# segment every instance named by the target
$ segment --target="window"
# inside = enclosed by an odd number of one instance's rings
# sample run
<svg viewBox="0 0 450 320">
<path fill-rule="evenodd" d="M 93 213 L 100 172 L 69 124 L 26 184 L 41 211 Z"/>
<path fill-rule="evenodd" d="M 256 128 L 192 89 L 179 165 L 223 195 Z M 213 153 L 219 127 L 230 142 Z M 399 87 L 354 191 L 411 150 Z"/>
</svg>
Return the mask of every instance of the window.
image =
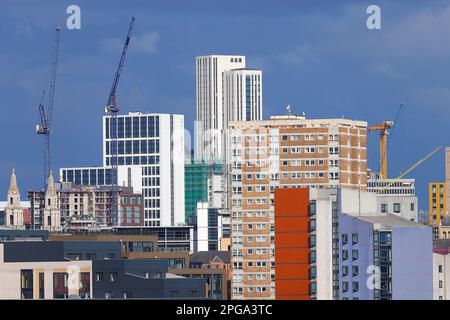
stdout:
<svg viewBox="0 0 450 320">
<path fill-rule="evenodd" d="M 315 279 L 316 277 L 316 267 L 311 267 L 310 270 L 310 279 Z"/>
<path fill-rule="evenodd" d="M 442 273 L 442 265 L 439 265 L 438 268 L 438 272 L 441 273 Z"/>
<path fill-rule="evenodd" d="M 342 288 L 343 292 L 347 292 L 348 290 L 348 283 L 349 282 L 346 281 L 342 282 Z"/>
<path fill-rule="evenodd" d="M 113 293 L 108 291 L 109 292 L 105 292 L 105 299 L 110 299 L 114 297 L 114 294 Z"/>
<path fill-rule="evenodd" d="M 103 282 L 103 273 L 101 272 L 96 272 L 96 282 Z"/>
<path fill-rule="evenodd" d="M 348 234 L 342 234 L 342 245 L 344 245 L 348 243 Z"/>
<path fill-rule="evenodd" d="M 443 282 L 441 279 L 439 282 L 439 288 L 442 288 L 443 286 Z"/>
<path fill-rule="evenodd" d="M 132 299 L 132 292 L 128 291 L 127 292 L 123 292 L 123 298 L 126 299 Z"/>
<path fill-rule="evenodd" d="M 359 255 L 359 251 L 357 250 L 352 250 L 352 259 L 354 260 L 358 260 Z"/>
<path fill-rule="evenodd" d="M 342 259 L 343 261 L 348 260 L 348 250 L 342 250 Z"/>
<path fill-rule="evenodd" d="M 401 211 L 401 207 L 400 203 L 394 203 L 393 206 L 393 212 L 398 213 L 402 212 Z"/>
<path fill-rule="evenodd" d="M 387 211 L 387 204 L 381 204 L 381 211 L 382 213 L 386 213 Z"/>
<path fill-rule="evenodd" d="M 352 269 L 352 273 L 353 277 L 355 277 L 359 275 L 359 266 L 353 266 Z"/>
<path fill-rule="evenodd" d="M 116 272 L 111 272 L 110 275 L 110 282 L 116 282 L 118 277 L 118 273 Z"/>
<path fill-rule="evenodd" d="M 358 235 L 357 233 L 353 233 L 352 236 L 352 243 L 353 245 L 358 244 Z"/>
<path fill-rule="evenodd" d="M 21 270 L 21 298 L 24 299 L 33 299 L 33 270 Z"/>
<path fill-rule="evenodd" d="M 342 266 L 342 276 L 345 277 L 348 275 L 348 266 Z"/>
<path fill-rule="evenodd" d="M 353 282 L 353 292 L 358 292 L 359 290 L 359 282 Z"/>
<path fill-rule="evenodd" d="M 415 204 L 413 203 L 410 204 L 410 209 L 411 211 L 415 211 Z"/>
</svg>

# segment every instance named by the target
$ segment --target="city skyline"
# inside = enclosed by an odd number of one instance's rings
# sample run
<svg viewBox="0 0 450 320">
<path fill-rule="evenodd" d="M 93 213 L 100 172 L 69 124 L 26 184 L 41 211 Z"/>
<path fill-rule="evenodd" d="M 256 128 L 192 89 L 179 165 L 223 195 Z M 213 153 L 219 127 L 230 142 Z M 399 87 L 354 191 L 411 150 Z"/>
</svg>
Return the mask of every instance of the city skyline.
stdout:
<svg viewBox="0 0 450 320">
<path fill-rule="evenodd" d="M 447 144 L 445 133 L 450 114 L 446 105 L 450 100 L 445 70 L 450 61 L 445 56 L 450 49 L 445 40 L 449 37 L 440 27 L 450 23 L 450 6 L 441 1 L 426 5 L 417 2 L 407 3 L 379 1 L 383 15 L 383 29 L 372 31 L 366 28 L 366 5 L 347 0 L 343 6 L 323 5 L 314 8 L 288 1 L 285 6 L 262 4 L 258 8 L 246 3 L 240 12 L 221 4 L 218 8 L 201 1 L 193 8 L 180 5 L 176 7 L 158 2 L 123 7 L 116 3 L 108 7 L 80 0 L 82 19 L 81 30 L 62 30 L 60 55 L 61 61 L 57 78 L 52 146 L 52 170 L 57 173 L 60 168 L 88 165 L 101 165 L 101 125 L 103 110 L 130 16 L 136 14 L 136 31 L 125 66 L 118 92 L 121 115 L 131 111 L 181 113 L 185 115 L 185 125 L 193 138 L 195 113 L 195 57 L 210 54 L 233 54 L 247 56 L 247 67 L 261 69 L 264 75 L 264 120 L 271 115 L 285 113 L 285 105 L 292 104 L 295 115 L 305 112 L 308 118 L 346 118 L 364 120 L 376 125 L 382 120 L 393 120 L 400 103 L 405 103 L 392 139 L 389 151 L 390 177 L 395 177 L 437 146 Z M 19 187 L 23 191 L 42 186 L 42 140 L 33 132 L 38 120 L 37 108 L 42 90 L 47 89 L 51 55 L 52 29 L 57 25 L 64 26 L 67 4 L 45 1 L 41 4 L 17 4 L 7 1 L 0 16 L 4 21 L 0 33 L 9 45 L 0 51 L 0 89 L 5 99 L 0 125 L 12 134 L 2 136 L 3 156 L 0 162 L 1 198 L 5 199 L 12 168 L 16 168 Z M 406 177 L 415 178 L 420 209 L 427 210 L 428 181 L 445 181 L 442 150 Z M 378 133 L 370 133 L 368 148 L 369 168 L 378 170 Z M 428 131 L 423 119 L 427 112 L 434 128 Z M 263 19 L 272 19 L 270 24 L 262 25 Z M 76 152 L 78 146 L 83 146 L 85 152 Z M 227 19 L 233 19 L 233 24 L 226 24 Z M 244 17 L 253 23 L 241 22 Z M 204 28 L 214 21 L 210 30 Z M 421 20 L 420 28 L 413 24 Z"/>
</svg>

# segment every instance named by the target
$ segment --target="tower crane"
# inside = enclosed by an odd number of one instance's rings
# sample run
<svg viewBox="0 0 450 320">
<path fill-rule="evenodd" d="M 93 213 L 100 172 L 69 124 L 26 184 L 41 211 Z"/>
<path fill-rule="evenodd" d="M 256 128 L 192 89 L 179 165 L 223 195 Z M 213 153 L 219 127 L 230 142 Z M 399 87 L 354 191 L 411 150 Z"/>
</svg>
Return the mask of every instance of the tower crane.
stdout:
<svg viewBox="0 0 450 320">
<path fill-rule="evenodd" d="M 387 120 L 383 121 L 378 125 L 369 126 L 368 129 L 370 131 L 380 131 L 379 146 L 379 159 L 380 179 L 388 179 L 388 159 L 387 154 L 390 138 L 388 140 L 388 137 L 390 130 L 394 125 L 397 121 L 401 111 L 404 106 L 403 102 L 399 107 L 394 121 Z"/>
<path fill-rule="evenodd" d="M 380 131 L 379 147 L 379 151 L 380 157 L 379 156 L 380 174 L 380 179 L 387 179 L 388 175 L 387 151 L 388 139 L 387 140 L 389 130 L 393 127 L 394 123 L 393 121 L 382 121 L 380 125 L 375 125 L 367 127 L 369 131 Z"/>
<path fill-rule="evenodd" d="M 419 160 L 406 170 L 402 172 L 400 172 L 400 174 L 397 178 L 393 179 L 390 179 L 390 182 L 384 187 L 378 192 L 381 193 L 385 190 L 389 188 L 390 186 L 396 182 L 401 179 L 416 168 L 421 164 L 427 160 L 442 148 L 442 146 L 438 146 L 429 153 L 424 157 Z"/>
<path fill-rule="evenodd" d="M 48 94 L 47 111 L 43 104 L 45 94 L 45 90 L 43 94 L 38 108 L 40 117 L 40 123 L 36 127 L 36 133 L 39 135 L 43 135 L 45 139 L 44 144 L 44 188 L 46 188 L 50 174 L 51 161 L 50 160 L 50 141 L 52 120 L 52 116 L 54 96 L 56 83 L 56 78 L 58 62 L 59 53 L 60 37 L 60 32 L 61 30 L 58 26 L 55 30 L 55 35 L 53 47 L 53 56 L 51 68 L 49 91 Z"/>
<path fill-rule="evenodd" d="M 110 194 L 111 198 L 111 225 L 116 225 L 118 221 L 117 188 L 118 151 L 117 128 L 117 115 L 120 110 L 119 106 L 117 104 L 117 98 L 116 93 L 120 77 L 124 63 L 133 30 L 134 29 L 135 17 L 133 16 L 129 27 L 127 37 L 123 47 L 122 53 L 117 70 L 114 77 L 113 82 L 106 106 L 104 110 L 106 114 L 110 115 L 111 124 L 110 125 L 111 137 L 112 141 L 110 148 L 110 152 L 111 156 L 110 160 L 111 170 L 110 169 L 111 177 L 111 190 Z"/>
</svg>

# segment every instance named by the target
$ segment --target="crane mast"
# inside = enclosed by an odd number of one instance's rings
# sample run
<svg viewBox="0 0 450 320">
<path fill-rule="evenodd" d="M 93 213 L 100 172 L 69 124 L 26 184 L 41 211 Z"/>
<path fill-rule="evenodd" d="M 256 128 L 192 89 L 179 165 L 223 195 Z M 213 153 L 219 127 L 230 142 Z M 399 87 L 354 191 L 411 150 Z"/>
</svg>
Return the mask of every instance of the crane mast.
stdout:
<svg viewBox="0 0 450 320">
<path fill-rule="evenodd" d="M 55 30 L 55 36 L 53 46 L 53 54 L 51 68 L 49 91 L 48 96 L 47 109 L 46 111 L 43 102 L 45 91 L 44 91 L 41 101 L 38 108 L 40 117 L 40 123 L 36 127 L 36 134 L 43 135 L 45 139 L 44 144 L 44 188 L 48 187 L 47 186 L 48 180 L 50 174 L 51 166 L 50 154 L 51 148 L 50 139 L 51 135 L 52 115 L 57 72 L 59 54 L 60 38 L 60 32 L 61 30 L 58 26 Z"/>
<path fill-rule="evenodd" d="M 111 189 L 110 191 L 111 219 L 110 224 L 114 226 L 118 223 L 118 203 L 117 205 L 118 197 L 117 193 L 118 179 L 118 149 L 117 116 L 120 109 L 117 104 L 117 98 L 116 93 L 120 77 L 131 38 L 134 27 L 135 17 L 133 16 L 129 27 L 128 32 L 116 73 L 114 77 L 113 82 L 106 106 L 104 111 L 110 116 L 110 130 L 111 144 L 109 150 L 111 155 L 109 163 L 111 167 L 110 174 Z"/>
</svg>

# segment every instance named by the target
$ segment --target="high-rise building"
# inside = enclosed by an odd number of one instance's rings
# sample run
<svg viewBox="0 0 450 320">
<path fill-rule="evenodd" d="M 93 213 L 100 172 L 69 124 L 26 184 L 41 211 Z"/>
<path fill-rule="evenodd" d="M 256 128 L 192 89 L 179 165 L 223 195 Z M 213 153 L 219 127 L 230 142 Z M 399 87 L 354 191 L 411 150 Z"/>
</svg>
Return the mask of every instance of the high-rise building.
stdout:
<svg viewBox="0 0 450 320">
<path fill-rule="evenodd" d="M 254 258 L 258 257 L 268 260 L 271 254 L 275 254 L 275 275 L 276 279 L 275 284 L 276 299 L 285 300 L 309 300 L 313 296 L 314 288 L 314 274 L 316 258 L 314 247 L 315 245 L 311 240 L 315 233 L 315 227 L 310 221 L 315 221 L 311 216 L 310 210 L 309 191 L 307 188 L 292 188 L 280 189 L 276 188 L 274 196 L 275 206 L 275 240 L 274 253 L 265 249 L 253 249 Z M 247 285 L 257 285 L 262 282 L 255 280 Z M 266 278 L 263 283 L 269 284 L 270 280 Z M 243 255 L 248 257 L 248 253 L 244 252 Z"/>
<path fill-rule="evenodd" d="M 228 128 L 228 123 L 232 121 L 257 121 L 262 120 L 263 103 L 262 94 L 262 71 L 253 69 L 244 68 L 231 70 L 223 72 L 224 105 L 225 119 L 224 128 Z"/>
<path fill-rule="evenodd" d="M 208 187 L 209 185 L 210 167 L 207 163 L 203 162 L 196 163 L 192 162 L 185 164 L 185 208 L 186 222 L 188 222 L 196 216 L 197 204 L 199 202 L 208 202 L 209 189 Z"/>
<path fill-rule="evenodd" d="M 446 183 L 440 182 L 430 182 L 429 185 L 429 225 L 440 225 L 448 214 L 447 209 L 447 188 Z"/>
<path fill-rule="evenodd" d="M 447 147 L 445 150 L 445 172 L 446 186 L 446 190 L 450 190 L 450 147 Z M 447 193 L 447 198 L 446 203 L 449 204 L 450 202 L 450 192 Z"/>
<path fill-rule="evenodd" d="M 245 56 L 223 55 L 209 55 L 196 57 L 196 103 L 195 146 L 195 156 L 197 160 L 204 160 L 208 161 L 215 160 L 224 160 L 223 135 L 224 136 L 226 111 L 224 107 L 223 73 L 228 70 L 246 68 Z"/>
<path fill-rule="evenodd" d="M 280 187 L 310 187 L 314 188 L 341 187 L 366 190 L 367 152 L 366 148 L 367 138 L 367 123 L 363 121 L 355 121 L 343 119 L 308 119 L 298 116 L 288 115 L 274 117 L 266 121 L 231 122 L 229 126 L 230 145 L 229 152 L 230 182 L 229 192 L 230 196 L 233 280 L 232 294 L 235 299 L 260 298 L 275 299 L 274 265 L 274 256 L 272 251 L 274 247 L 274 189 Z M 263 280 L 259 286 L 249 289 L 249 284 L 256 280 Z M 263 254 L 264 259 L 257 258 Z M 250 255 L 247 250 L 253 250 Z"/>
<path fill-rule="evenodd" d="M 184 159 L 185 155 L 184 144 L 184 116 L 167 114 L 131 112 L 126 115 L 117 115 L 117 126 L 111 116 L 103 116 L 103 167 L 67 168 L 60 169 L 62 181 L 74 182 L 81 185 L 110 185 L 112 161 L 113 136 L 117 134 L 118 174 L 117 185 L 122 186 L 133 187 L 134 191 L 138 193 L 142 192 L 144 199 L 144 226 L 174 226 L 185 223 Z"/>
<path fill-rule="evenodd" d="M 110 166 L 114 159 L 112 155 L 113 138 L 117 133 L 118 147 L 118 166 L 127 165 L 139 166 L 142 170 L 142 191 L 144 198 L 144 221 L 146 226 L 174 226 L 185 222 L 184 183 L 184 115 L 158 114 L 148 114 L 137 112 L 132 112 L 127 115 L 118 115 L 117 124 L 113 123 L 113 118 L 109 116 L 103 116 L 103 166 Z"/>
</svg>

